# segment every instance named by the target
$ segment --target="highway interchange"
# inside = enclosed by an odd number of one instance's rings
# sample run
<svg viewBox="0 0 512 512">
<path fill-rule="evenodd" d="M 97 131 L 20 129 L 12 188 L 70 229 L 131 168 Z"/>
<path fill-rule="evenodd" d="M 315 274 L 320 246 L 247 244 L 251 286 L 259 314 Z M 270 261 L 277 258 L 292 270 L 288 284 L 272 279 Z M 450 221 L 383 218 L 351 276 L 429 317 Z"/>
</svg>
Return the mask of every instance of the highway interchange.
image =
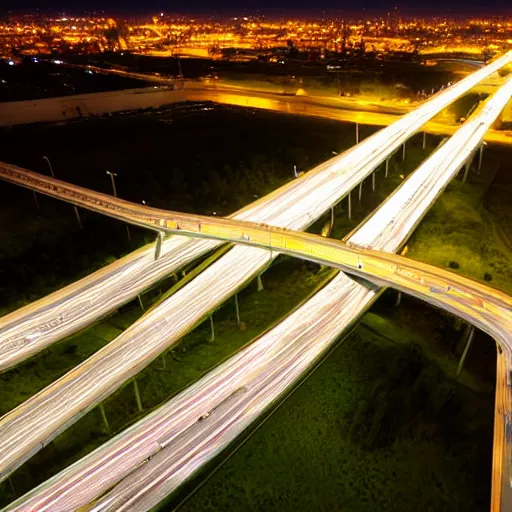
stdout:
<svg viewBox="0 0 512 512">
<path fill-rule="evenodd" d="M 159 222 L 154 223 L 153 227 L 160 229 L 165 228 L 166 229 L 175 230 L 179 223 L 180 232 L 184 232 L 187 228 L 191 232 L 197 235 L 199 229 L 201 235 L 214 236 L 219 236 L 222 238 L 234 238 L 238 241 L 242 241 L 245 243 L 258 243 L 262 246 L 275 248 L 282 251 L 290 251 L 296 254 L 300 254 L 327 263 L 347 265 L 347 255 L 350 255 L 348 259 L 352 262 L 349 270 L 354 272 L 365 271 L 369 270 L 367 265 L 378 265 L 374 268 L 374 272 L 384 281 L 380 281 L 381 284 L 388 284 L 397 280 L 397 274 L 393 274 L 391 278 L 389 274 L 386 273 L 388 280 L 382 275 L 391 268 L 396 269 L 396 260 L 390 260 L 386 257 L 380 254 L 378 255 L 367 256 L 369 253 L 348 247 L 344 245 L 323 239 L 317 240 L 311 240 L 312 235 L 307 235 L 276 230 L 272 228 L 257 226 L 253 226 L 246 224 L 241 224 L 230 221 L 225 221 L 221 219 L 192 219 L 181 216 L 175 217 L 171 221 L 175 223 L 173 228 L 169 228 L 168 223 L 169 219 L 168 216 L 162 219 L 165 221 L 165 226 L 161 226 Z M 381 230 L 382 232 L 370 230 L 370 232 L 377 233 L 379 234 L 380 239 L 376 241 L 373 241 L 362 236 L 360 238 L 357 242 L 358 245 L 380 248 L 379 244 L 382 244 L 385 240 L 389 245 L 388 250 L 392 250 L 393 243 L 399 242 L 402 243 L 415 224 L 424 213 L 428 207 L 445 185 L 441 185 L 439 189 L 432 189 L 429 199 L 424 195 L 429 189 L 428 184 L 417 178 L 418 182 L 408 180 L 396 193 L 396 197 L 402 197 L 402 199 L 394 199 L 393 204 L 398 211 L 394 211 L 392 207 L 387 209 L 388 214 L 396 214 L 397 217 L 393 219 L 388 217 L 388 223 L 381 225 L 382 229 Z M 484 109 L 481 114 L 484 120 L 484 125 L 480 124 L 483 119 L 479 119 L 478 123 L 471 125 L 470 122 L 466 123 L 463 128 L 468 126 L 466 136 L 471 128 L 474 132 L 474 137 L 467 145 L 467 147 L 463 145 L 465 139 L 461 139 L 452 144 L 459 144 L 451 146 L 452 151 L 456 148 L 461 150 L 465 149 L 469 150 L 468 155 L 461 151 L 460 161 L 456 161 L 450 160 L 445 168 L 443 165 L 441 159 L 433 162 L 437 165 L 433 167 L 440 173 L 444 173 L 445 183 L 449 181 L 465 161 L 471 152 L 477 148 L 483 134 L 485 134 L 485 122 L 492 122 L 491 120 L 493 113 L 497 115 L 502 107 L 495 106 L 492 112 L 489 111 L 489 102 L 486 106 L 487 110 Z M 448 284 L 444 283 L 445 287 L 436 288 L 438 284 L 435 279 L 439 279 L 438 271 L 434 274 L 423 274 L 423 284 L 421 281 L 422 272 L 427 271 L 423 268 L 416 268 L 414 263 L 410 268 L 411 262 L 404 262 L 401 260 L 399 264 L 402 269 L 408 269 L 414 273 L 400 276 L 401 285 L 411 292 L 414 288 L 418 294 L 420 292 L 414 287 L 425 287 L 425 283 L 436 282 L 433 292 L 428 285 L 427 293 L 434 296 L 434 300 L 442 300 L 458 289 L 453 283 Z M 223 268 L 236 268 L 238 260 L 238 266 L 240 266 L 240 262 L 238 256 L 246 255 L 247 256 L 261 254 L 261 258 L 255 266 L 250 268 L 245 275 L 247 279 L 255 275 L 254 267 L 257 268 L 256 272 L 260 271 L 261 267 L 269 263 L 270 257 L 266 252 L 259 249 L 246 248 L 242 247 L 237 247 L 231 250 L 223 259 L 236 252 L 235 257 L 228 261 L 231 266 Z M 236 389 L 230 394 L 225 398 L 230 401 L 221 403 L 219 409 L 215 409 L 215 413 L 212 413 L 211 417 L 214 418 L 218 416 L 224 418 L 224 414 L 227 413 L 227 408 L 238 406 L 239 402 L 243 402 L 249 395 L 249 389 L 246 385 Z M 475 308 L 479 308 L 479 313 L 476 317 L 480 318 L 481 324 L 478 324 L 489 330 L 489 327 L 482 318 L 484 318 L 484 314 L 487 310 L 483 305 L 478 302 L 472 304 L 471 300 L 467 304 L 467 298 L 463 295 L 459 295 L 453 300 L 453 294 L 452 297 L 449 301 L 452 308 L 460 308 L 460 304 L 459 300 L 461 300 L 465 308 L 471 308 L 471 315 L 475 315 Z M 359 292 L 363 295 L 367 294 L 367 298 L 361 297 L 357 302 L 362 308 L 356 308 L 358 316 L 364 308 L 370 304 L 378 292 L 375 288 L 370 285 L 364 284 L 364 285 L 345 276 L 345 274 L 340 273 L 338 277 L 343 276 L 343 279 L 347 280 L 356 285 L 365 289 L 365 292 Z M 134 207 L 130 205 L 129 209 L 124 203 L 119 203 L 115 205 L 117 214 L 119 213 L 119 209 L 126 211 L 126 209 L 131 210 L 132 220 L 139 224 L 144 224 L 148 218 L 152 218 L 154 212 L 147 216 L 147 211 L 144 212 L 142 207 Z M 478 289 L 470 288 L 464 288 L 465 291 L 471 290 L 472 293 L 476 294 L 473 297 L 483 293 L 483 297 L 485 300 L 489 299 L 489 304 L 496 306 L 494 302 L 496 298 L 493 293 L 486 290 L 483 291 Z M 403 228 L 400 232 L 392 234 L 391 237 L 395 238 L 395 242 L 389 242 L 390 238 L 384 233 L 386 229 L 389 229 L 390 225 L 399 226 L 403 224 Z M 326 331 L 325 337 L 331 339 L 331 342 L 337 337 L 340 331 L 346 323 L 341 322 L 330 327 L 332 331 L 336 331 L 336 335 L 326 334 L 330 331 Z M 405 221 L 412 211 L 416 211 L 417 202 L 422 205 L 418 210 L 418 219 L 412 223 L 406 223 Z M 200 435 L 195 432 L 199 429 L 195 427 L 190 431 L 186 431 L 183 437 L 184 442 L 186 441 L 190 441 L 191 436 Z M 40 403 L 49 404 L 49 393 L 42 392 L 34 398 L 39 398 Z M 155 463 L 160 462 L 162 458 L 170 456 L 171 451 L 166 449 L 163 451 L 161 446 L 160 449 L 162 454 L 154 458 Z M 499 336 L 496 331 L 492 331 L 503 343 L 503 332 L 507 332 L 508 324 L 504 324 L 503 330 Z M 397 193 L 404 188 L 404 186 L 410 182 L 408 192 L 404 195 L 401 196 Z M 344 296 L 349 298 L 352 304 L 354 301 L 353 293 L 347 293 L 347 289 L 343 289 Z M 233 293 L 233 289 L 236 290 L 236 286 L 240 286 L 240 279 L 236 285 L 230 283 L 226 289 L 226 292 L 231 285 L 231 293 Z M 507 93 L 510 98 L 510 91 L 504 88 L 503 96 L 500 101 L 503 102 Z M 302 218 L 301 220 L 295 222 L 302 228 L 301 224 L 311 220 Z M 143 472 L 150 471 L 150 468 L 155 466 L 148 464 L 144 466 Z M 28 421 L 21 423 L 16 421 L 13 423 L 18 423 L 18 429 L 23 428 Z M 77 388 L 78 392 L 85 392 L 86 384 L 84 380 L 83 387 Z M 331 305 L 333 304 L 324 298 L 325 303 L 321 304 L 323 307 Z M 105 201 L 104 197 L 99 197 L 102 195 L 96 195 L 95 200 Z M 240 230 L 234 237 L 233 235 L 233 226 Z M 313 298 L 316 298 L 332 285 L 329 285 Z M 322 337 L 322 330 L 325 326 L 318 330 L 317 336 Z M 62 381 L 67 379 L 66 386 L 71 380 L 65 376 L 60 382 L 62 386 Z M 46 181 L 47 184 L 54 185 L 57 184 L 52 181 Z M 72 191 L 67 192 L 72 192 L 71 196 L 78 191 L 76 187 Z M 438 152 L 443 150 L 451 141 L 449 141 L 446 145 L 439 149 Z M 377 155 L 376 159 L 382 161 L 382 155 Z M 5 425 L 5 419 L 8 419 L 10 413 L 1 421 Z M 411 195 L 412 190 L 416 190 L 418 195 Z M 463 309 L 462 314 L 468 314 L 468 309 Z M 351 183 L 352 188 L 357 185 L 357 181 Z M 279 226 L 279 222 L 275 222 L 272 219 L 272 224 Z M 463 287 L 472 286 L 465 282 L 464 281 Z M 498 300 L 502 300 L 505 298 L 499 294 Z M 351 150 L 344 155 L 350 155 L 354 152 Z M 304 180 L 298 180 L 294 183 L 300 184 Z M 314 245 L 314 255 L 311 254 L 311 249 Z M 192 415 L 188 420 L 195 417 L 197 422 L 197 416 Z M 172 325 L 175 326 L 171 319 L 168 325 Z M 90 489 L 97 490 L 95 486 L 90 486 Z M 80 494 L 74 491 L 73 495 L 80 496 Z M 351 259 L 353 255 L 357 255 L 357 259 Z M 409 278 L 412 276 L 416 276 L 411 282 Z M 293 336 L 298 337 L 298 332 L 297 330 Z M 406 202 L 399 203 L 405 197 Z M 112 214 L 112 208 L 108 208 L 110 214 Z M 293 224 L 293 222 L 290 222 L 292 228 L 296 228 Z M 204 273 L 206 273 L 217 264 L 215 264 Z M 326 310 L 332 315 L 332 311 L 329 311 L 329 306 Z M 327 208 L 331 205 L 326 200 Z M 235 392 L 235 396 L 231 399 L 230 396 Z M 8 166 L 3 169 L 8 168 L 12 171 L 12 167 Z M 325 202 L 321 208 L 326 209 Z M 384 266 L 380 266 L 383 260 L 385 262 Z M 103 369 L 108 371 L 108 367 L 106 365 Z M 66 424 L 71 421 L 68 416 Z M 506 312 L 509 305 L 504 306 Z M 34 175 L 29 175 L 32 181 Z M 62 189 L 63 185 L 59 183 L 59 187 Z M 144 221 L 140 220 L 143 216 L 146 220 Z M 358 266 L 363 263 L 363 269 Z M 62 428 L 63 423 L 62 422 L 58 428 Z M 224 280 L 228 280 L 224 273 Z M 25 403 L 29 404 L 33 398 Z M 454 286 L 449 289 L 445 286 Z M 155 316 L 152 316 L 153 319 L 159 319 Z M 140 369 L 140 365 L 135 370 L 137 371 Z M 28 432 L 25 431 L 21 433 L 24 435 Z M 389 204 L 389 199 L 384 205 Z M 369 257 L 369 262 L 364 258 Z M 211 303 L 206 306 L 211 308 Z M 381 219 L 384 214 L 381 211 Z M 254 256 L 254 262 L 258 259 Z M 183 289 L 185 290 L 191 285 L 189 285 Z M 120 358 L 122 352 L 118 352 Z M 192 229 L 195 225 L 197 230 Z M 299 209 L 303 206 L 301 205 L 296 209 Z M 69 200 L 69 193 L 66 194 Z M 273 252 L 271 257 L 276 255 Z M 124 355 L 128 357 L 128 352 Z M 45 419 L 40 417 L 40 421 Z M 133 463 L 133 459 L 128 462 Z M 246 239 L 249 235 L 250 240 Z M 488 295 L 484 295 L 489 293 L 493 296 Z M 80 366 L 83 367 L 87 362 Z M 420 276 L 419 280 L 415 278 Z M 448 277 L 447 279 L 452 279 L 452 277 Z M 198 293 L 199 293 L 199 290 L 194 290 Z M 507 317 L 507 314 L 501 316 Z M 241 388 L 240 392 L 236 390 Z M 98 207 L 97 203 L 94 208 Z M 164 448 L 168 445 L 165 443 Z M 339 189 L 335 191 L 339 193 Z M 84 193 L 80 190 L 80 194 Z M 195 280 L 190 284 L 194 284 Z M 507 84 L 508 88 L 511 85 Z M 401 204 L 401 207 L 396 206 Z M 246 253 L 243 251 L 250 251 Z M 200 277 L 204 276 L 202 273 Z M 495 324 L 494 329 L 497 328 Z M 211 410 L 212 403 L 209 410 Z M 3 437 L 3 430 L 2 432 L 2 439 Z M 44 442 L 45 442 L 49 439 L 47 438 Z M 401 142 L 397 144 L 399 146 Z M 413 176 L 416 176 L 416 172 Z M 336 282 L 336 278 L 333 282 Z M 167 455 L 163 455 L 165 452 Z M 496 103 L 499 104 L 498 100 Z M 205 313 L 198 312 L 201 314 Z M 208 281 L 203 281 L 204 283 Z"/>
<path fill-rule="evenodd" d="M 162 261 L 153 264 L 152 250 L 148 248 L 132 254 L 84 279 L 79 281 L 5 317 L 0 320 L 0 371 L 4 370 L 41 350 L 50 344 L 82 328 L 128 301 L 144 289 L 198 256 L 215 247 L 213 242 L 195 242 L 174 238 L 164 243 Z M 319 166 L 300 179 L 285 186 L 235 215 L 237 219 L 271 223 L 299 230 L 298 225 L 291 226 L 276 223 L 274 213 L 289 211 L 291 216 L 312 210 L 311 219 L 305 223 L 306 227 L 356 186 L 425 124 L 450 103 L 497 70 L 512 60 L 511 51 L 488 66 L 467 77 L 428 100 L 419 108 L 340 155 Z M 8 167 L 4 166 L 3 177 L 7 178 Z M 84 206 L 91 207 L 90 202 L 85 201 Z M 105 294 L 105 286 L 109 286 L 109 293 Z"/>
</svg>

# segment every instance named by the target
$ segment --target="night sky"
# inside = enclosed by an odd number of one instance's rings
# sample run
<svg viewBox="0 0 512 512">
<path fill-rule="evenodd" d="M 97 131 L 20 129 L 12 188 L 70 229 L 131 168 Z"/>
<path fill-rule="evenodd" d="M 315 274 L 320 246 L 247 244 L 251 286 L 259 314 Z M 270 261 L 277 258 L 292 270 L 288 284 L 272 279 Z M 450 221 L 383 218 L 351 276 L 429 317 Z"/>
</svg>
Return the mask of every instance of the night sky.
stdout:
<svg viewBox="0 0 512 512">
<path fill-rule="evenodd" d="M 404 0 L 397 2 L 382 0 L 360 0 L 356 2 L 337 0 L 202 0 L 100 0 L 1 0 L 0 12 L 6 13 L 10 10 L 17 12 L 31 8 L 52 9 L 67 12 L 102 9 L 109 12 L 140 13 L 148 13 L 155 11 L 193 13 L 238 13 L 246 9 L 252 11 L 259 9 L 268 10 L 268 14 L 317 12 L 321 14 L 322 9 L 343 13 L 352 12 L 356 9 L 365 10 L 370 14 L 384 13 L 397 5 L 404 14 L 422 15 L 451 14 L 462 16 L 470 14 L 501 14 L 512 13 L 512 2 L 501 0 L 428 0 L 423 3 L 419 0 Z"/>
</svg>

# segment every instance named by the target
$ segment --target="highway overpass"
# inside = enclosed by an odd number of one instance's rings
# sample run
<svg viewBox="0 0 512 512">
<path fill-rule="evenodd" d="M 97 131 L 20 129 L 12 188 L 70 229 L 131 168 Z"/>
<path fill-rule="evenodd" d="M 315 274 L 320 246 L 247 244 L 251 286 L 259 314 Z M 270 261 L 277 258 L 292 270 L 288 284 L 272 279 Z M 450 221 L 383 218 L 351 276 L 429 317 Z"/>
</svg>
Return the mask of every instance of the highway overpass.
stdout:
<svg viewBox="0 0 512 512">
<path fill-rule="evenodd" d="M 318 343 L 327 335 L 330 342 L 339 332 L 339 325 L 345 325 L 352 304 L 362 304 L 356 298 L 359 289 L 366 305 L 371 297 L 376 297 L 377 291 L 370 285 L 363 285 L 340 274 L 338 279 L 319 293 L 281 325 L 275 328 L 265 344 L 259 339 L 243 353 L 236 356 L 203 382 L 198 383 L 165 406 L 115 438 L 106 445 L 42 486 L 38 493 L 33 493 L 13 506 L 12 510 L 28 510 L 36 504 L 39 510 L 62 510 L 74 503 L 73 507 L 84 503 L 75 501 L 99 491 L 99 478 L 104 489 L 110 487 L 112 473 L 119 475 L 124 463 L 124 472 L 148 458 L 147 462 L 99 502 L 105 506 L 94 510 L 121 510 L 118 499 L 126 499 L 127 491 L 136 492 L 143 483 L 152 500 L 161 499 L 161 488 L 154 492 L 149 482 L 159 482 L 163 475 L 168 478 L 166 485 L 174 488 L 184 477 L 177 476 L 198 463 L 176 465 L 176 453 L 183 453 L 170 438 L 175 437 L 181 448 L 185 445 L 203 461 L 205 451 L 197 452 L 198 446 L 214 455 L 219 445 L 208 446 L 204 439 L 212 438 L 212 428 L 218 437 L 224 435 L 223 446 L 232 439 L 221 425 L 225 423 L 228 406 L 232 414 L 240 410 L 242 402 L 248 400 L 245 408 L 248 417 L 239 425 L 238 432 L 260 413 L 268 402 L 275 399 L 276 391 L 286 389 L 282 382 L 278 386 L 274 380 L 267 383 L 266 393 L 253 391 L 250 385 L 246 391 L 240 392 L 247 382 L 233 379 L 253 374 L 255 362 L 265 354 L 262 371 L 268 375 L 268 359 L 286 352 L 279 343 L 291 333 L 296 337 L 304 337 L 307 322 L 315 323 L 308 350 L 290 345 L 288 357 L 296 364 L 299 359 L 306 367 L 318 353 L 311 349 L 330 345 Z M 406 181 L 388 202 L 397 206 L 392 216 L 384 204 L 365 225 L 388 226 L 393 218 L 403 231 L 391 237 L 374 232 L 374 243 L 380 247 L 393 241 L 395 250 L 403 243 L 411 227 L 404 222 L 416 209 L 411 206 L 410 195 L 404 197 L 400 190 L 407 190 L 408 186 Z M 438 195 L 438 190 L 431 190 L 430 201 L 424 198 L 425 188 L 411 185 L 418 200 L 418 210 L 425 210 Z M 453 169 L 429 178 L 435 184 L 444 175 L 445 184 L 453 174 Z M 185 424 L 183 436 L 171 436 L 179 421 Z M 214 411 L 205 422 L 197 423 L 197 418 L 214 407 Z M 425 166 L 423 179 L 428 179 L 433 169 Z M 87 484 L 92 475 L 98 477 L 94 485 Z M 226 383 L 231 383 L 233 392 L 224 389 Z M 372 245 L 372 239 L 367 238 L 364 245 Z M 212 395 L 219 397 L 215 402 Z M 320 317 L 323 321 L 316 325 Z M 398 202 L 400 196 L 405 198 Z"/>
<path fill-rule="evenodd" d="M 247 240 L 244 239 L 245 243 L 247 243 Z M 246 234 L 248 233 L 243 232 Z M 259 229 L 261 228 L 256 228 Z M 266 240 L 265 243 L 266 245 Z M 183 220 L 182 218 L 181 220 Z"/>
<path fill-rule="evenodd" d="M 160 252 L 165 258 L 154 264 L 148 250 L 142 250 L 131 255 L 95 274 L 3 318 L 0 324 L 0 371 L 7 369 L 59 339 L 76 331 L 134 297 L 145 288 L 198 256 L 215 247 L 215 243 L 205 241 L 193 247 L 183 239 L 164 241 Z M 480 70 L 441 92 L 424 103 L 416 110 L 407 114 L 388 127 L 374 134 L 355 147 L 319 166 L 313 171 L 235 214 L 235 218 L 275 224 L 277 213 L 287 220 L 301 218 L 301 224 L 280 224 L 286 227 L 305 228 L 331 207 L 347 196 L 351 200 L 351 191 L 373 172 L 395 152 L 401 148 L 405 142 L 446 106 L 481 80 L 512 59 L 512 52 L 503 56 L 489 67 Z M 1 165 L 0 173 L 5 178 L 16 169 L 6 164 Z M 38 179 L 36 175 L 24 174 L 16 183 L 24 185 L 23 180 Z M 91 207 L 92 203 L 87 201 L 87 192 L 74 188 L 79 194 L 84 193 L 83 207 Z M 112 283 L 109 295 L 105 294 L 105 285 Z M 131 283 L 127 283 L 127 274 L 133 276 Z M 309 211 L 309 218 L 301 217 Z M 116 211 L 102 212 L 115 215 Z M 46 194 L 44 184 L 40 191 Z"/>
<path fill-rule="evenodd" d="M 512 349 L 512 300 L 503 293 L 458 275 L 412 260 L 408 260 L 400 256 L 377 252 L 309 233 L 291 231 L 286 229 L 247 221 L 172 212 L 135 204 L 99 193 L 94 193 L 63 182 L 27 171 L 12 169 L 12 173 L 4 172 L 9 168 L 3 167 L 0 171 L 0 177 L 52 196 L 139 226 L 166 233 L 225 241 L 257 247 L 310 260 L 325 265 L 333 266 L 350 274 L 365 278 L 381 286 L 388 286 L 399 289 L 444 309 L 476 325 L 497 340 L 505 351 Z"/>
</svg>

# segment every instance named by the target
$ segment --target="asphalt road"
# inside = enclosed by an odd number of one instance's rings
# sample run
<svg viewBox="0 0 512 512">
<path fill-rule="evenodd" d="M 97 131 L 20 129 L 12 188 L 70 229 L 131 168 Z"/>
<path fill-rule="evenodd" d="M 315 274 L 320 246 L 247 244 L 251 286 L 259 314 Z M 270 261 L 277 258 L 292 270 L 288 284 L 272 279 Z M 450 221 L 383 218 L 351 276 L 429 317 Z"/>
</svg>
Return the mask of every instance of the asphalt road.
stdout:
<svg viewBox="0 0 512 512">
<path fill-rule="evenodd" d="M 146 510 L 155 505 L 225 447 L 275 401 L 282 397 L 294 384 L 332 345 L 341 334 L 349 329 L 376 298 L 380 291 L 375 285 L 341 274 L 282 322 L 163 406 L 18 502 L 11 510 L 64 510 L 84 505 L 119 481 L 114 488 L 92 506 L 90 510 Z M 510 83 L 482 109 L 483 110 L 416 170 L 348 240 L 348 244 L 393 252 L 402 245 L 433 202 L 456 174 L 473 148 L 477 147 L 486 127 L 490 125 L 510 93 Z M 425 275 L 426 265 L 379 254 L 376 258 L 385 257 L 384 267 L 379 262 L 376 273 L 386 272 L 390 281 L 401 280 L 410 293 L 422 289 L 443 307 L 441 296 L 446 294 L 444 306 L 466 318 L 486 318 L 480 326 L 503 341 L 504 333 L 510 333 L 510 300 L 497 292 L 488 289 L 489 296 L 480 295 L 478 283 L 449 282 L 454 275 L 434 269 Z M 331 250 L 331 241 L 325 240 L 328 246 L 330 262 L 339 261 Z M 494 317 L 496 301 L 502 302 L 501 314 Z M 505 318 L 506 325 L 495 332 L 501 317 Z M 296 234 L 301 239 L 310 237 Z"/>
<path fill-rule="evenodd" d="M 0 372 L 19 363 L 55 342 L 78 331 L 132 299 L 143 290 L 190 261 L 216 246 L 214 242 L 197 242 L 174 237 L 164 243 L 161 261 L 153 262 L 152 249 L 148 247 L 131 254 L 95 273 L 0 319 Z M 291 219 L 310 210 L 315 213 L 302 226 L 307 226 L 329 207 L 341 199 L 427 122 L 441 110 L 484 78 L 512 60 L 512 51 L 495 62 L 471 75 L 433 97 L 414 111 L 404 116 L 390 126 L 367 138 L 359 145 L 319 166 L 298 180 L 289 184 L 236 214 L 234 218 L 275 224 L 298 229 L 298 225 L 276 224 L 274 218 L 279 214 Z M 16 167 L 0 164 L 0 176 L 9 180 Z M 86 196 L 91 192 L 82 190 L 84 202 L 79 204 L 91 208 L 95 205 Z M 333 196 L 327 189 L 332 185 L 337 193 Z M 38 189 L 49 194 L 49 189 L 43 185 Z M 22 178 L 14 183 L 28 185 Z M 325 200 L 317 191 L 322 190 L 326 195 Z M 52 195 L 60 197 L 59 191 L 53 191 Z M 93 194 L 101 200 L 102 194 Z"/>
<path fill-rule="evenodd" d="M 187 81 L 183 83 L 187 101 L 211 101 L 219 103 L 281 112 L 291 114 L 311 116 L 331 119 L 348 122 L 379 126 L 386 126 L 396 121 L 398 117 L 416 108 L 419 104 L 398 104 L 394 102 L 382 102 L 368 99 L 309 95 L 305 94 L 296 95 L 262 90 L 255 88 L 214 83 Z M 459 126 L 439 121 L 428 121 L 424 127 L 426 132 L 438 135 L 453 135 Z M 149 74 L 133 74 L 117 70 L 105 70 L 88 66 L 98 72 L 111 73 L 152 81 L 159 84 L 169 84 L 169 79 L 164 79 L 158 76 Z M 485 141 L 505 145 L 512 144 L 512 132 L 497 130 L 491 128 L 486 134 Z M 491 87 L 493 94 L 499 85 L 494 82 Z"/>
<path fill-rule="evenodd" d="M 355 281 L 342 273 L 337 278 L 281 324 L 180 395 L 151 415 L 42 487 L 18 510 L 25 510 L 28 503 L 37 504 L 39 510 L 46 502 L 59 511 L 77 504 L 74 499 L 89 499 L 125 476 L 138 464 L 153 456 L 140 470 L 145 473 L 124 481 L 103 503 L 118 509 L 119 501 L 126 491 L 141 490 L 137 482 L 165 481 L 165 485 L 145 488 L 143 495 L 152 501 L 190 475 L 200 462 L 218 452 L 238 429 L 249 423 L 274 399 L 287 389 L 375 299 L 379 290 L 371 285 Z M 510 299 L 499 293 L 458 276 L 395 256 L 360 251 L 320 237 L 213 219 L 216 230 L 220 224 L 222 231 L 227 223 L 233 236 L 233 225 L 241 229 L 233 238 L 249 234 L 251 241 L 332 264 L 357 273 L 370 271 L 382 285 L 392 284 L 469 319 L 498 338 L 505 348 L 510 318 Z M 491 124 L 510 95 L 510 83 L 488 103 L 477 118 L 468 122 L 461 130 L 461 135 L 449 141 L 427 160 L 376 212 L 361 229 L 367 235 L 357 237 L 357 245 L 395 250 L 402 244 L 440 192 L 453 177 L 468 156 L 467 149 L 477 147 L 487 125 Z M 200 416 L 210 413 L 202 422 L 208 431 L 211 421 L 216 421 L 217 435 L 210 437 L 194 425 Z M 232 421 L 227 421 L 224 412 L 228 398 L 234 409 Z M 196 218 L 187 226 L 203 229 L 208 220 Z M 168 457 L 178 457 L 178 453 L 184 458 L 177 460 L 170 474 Z M 155 467 L 159 468 L 148 481 L 144 475 Z M 258 399 L 245 407 L 239 409 L 241 402 Z M 175 402 L 184 395 L 187 401 L 181 406 Z M 137 510 L 145 509 L 144 501 L 137 501 Z M 198 449 L 193 452 L 186 451 L 191 442 Z M 166 448 L 179 440 L 187 444 Z M 446 157 L 443 153 L 459 155 L 459 159 Z M 260 377 L 259 385 L 247 382 Z M 262 349 L 261 344 L 267 337 L 271 338 Z M 389 230 L 390 226 L 401 226 L 398 230 Z M 123 438 L 121 450 L 116 442 Z M 164 472 L 158 462 L 169 468 Z M 300 344 L 311 343 L 306 349 Z M 163 421 L 161 414 L 170 415 Z M 266 381 L 266 391 L 261 391 Z"/>
</svg>

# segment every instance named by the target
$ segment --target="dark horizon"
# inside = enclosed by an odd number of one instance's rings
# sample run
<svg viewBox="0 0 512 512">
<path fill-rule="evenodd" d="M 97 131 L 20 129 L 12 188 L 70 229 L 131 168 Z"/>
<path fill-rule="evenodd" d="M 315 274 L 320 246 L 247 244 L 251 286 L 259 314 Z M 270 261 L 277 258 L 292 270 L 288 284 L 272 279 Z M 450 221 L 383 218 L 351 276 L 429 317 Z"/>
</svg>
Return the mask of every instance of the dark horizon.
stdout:
<svg viewBox="0 0 512 512">
<path fill-rule="evenodd" d="M 476 16 L 503 16 L 512 15 L 512 5 L 498 0 L 490 0 L 484 4 L 477 0 L 452 0 L 448 2 L 433 0 L 428 7 L 423 7 L 411 2 L 389 2 L 385 4 L 376 0 L 367 0 L 361 3 L 359 9 L 340 9 L 338 1 L 326 0 L 315 8 L 311 8 L 309 2 L 301 1 L 282 0 L 278 6 L 270 0 L 255 0 L 242 3 L 231 0 L 222 2 L 221 7 L 216 8 L 206 0 L 199 0 L 193 3 L 183 1 L 171 5 L 167 2 L 156 0 L 141 6 L 140 2 L 115 0 L 111 0 L 107 3 L 98 0 L 91 2 L 81 2 L 81 0 L 51 0 L 43 5 L 41 0 L 8 0 L 0 9 L 0 14 L 21 14 L 35 11 L 65 13 L 71 14 L 97 11 L 111 14 L 126 15 L 150 15 L 156 12 L 164 12 L 168 14 L 215 16 L 233 16 L 247 14 L 253 15 L 260 14 L 275 18 L 281 16 L 302 18 L 328 16 L 376 16 L 383 15 L 397 7 L 402 15 L 431 18 L 443 16 L 461 18 Z"/>
</svg>

